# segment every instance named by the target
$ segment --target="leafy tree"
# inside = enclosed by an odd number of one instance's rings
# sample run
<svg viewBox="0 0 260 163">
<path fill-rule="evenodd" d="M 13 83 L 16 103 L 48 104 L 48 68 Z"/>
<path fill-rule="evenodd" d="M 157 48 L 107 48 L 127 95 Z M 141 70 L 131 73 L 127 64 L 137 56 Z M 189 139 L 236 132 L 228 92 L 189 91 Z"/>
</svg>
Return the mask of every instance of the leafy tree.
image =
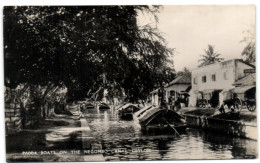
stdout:
<svg viewBox="0 0 260 163">
<path fill-rule="evenodd" d="M 181 70 L 183 71 L 178 71 L 176 75 L 177 76 L 183 76 L 184 75 L 191 76 L 191 71 L 186 67 L 185 67 Z"/>
<path fill-rule="evenodd" d="M 255 49 L 256 49 L 255 44 L 255 42 L 250 42 L 250 44 L 249 42 L 243 50 L 241 54 L 241 55 L 246 57 L 245 60 L 246 62 L 250 63 L 255 62 L 256 58 L 255 59 L 256 54 Z"/>
<path fill-rule="evenodd" d="M 28 83 L 34 85 L 50 86 L 53 87 L 65 84 L 68 89 L 68 95 L 73 99 L 92 96 L 100 90 L 110 86 L 112 84 L 119 85 L 133 101 L 139 98 L 144 98 L 153 88 L 157 84 L 167 79 L 166 77 L 174 75 L 172 71 L 165 71 L 170 68 L 166 66 L 167 58 L 173 54 L 173 50 L 166 47 L 166 42 L 161 36 L 158 30 L 148 25 L 140 27 L 137 22 L 138 15 L 142 12 L 152 13 L 157 21 L 156 13 L 160 12 L 158 6 L 77 6 L 70 7 L 54 6 L 34 7 L 23 6 L 21 7 L 4 7 L 4 29 L 5 85 L 9 87 L 14 87 L 20 83 Z M 166 72 L 171 73 L 165 76 Z"/>
<path fill-rule="evenodd" d="M 222 55 L 217 52 L 215 52 L 214 46 L 210 45 L 208 45 L 208 48 L 204 50 L 205 52 L 205 54 L 200 56 L 203 56 L 201 57 L 203 58 L 198 61 L 202 63 L 198 66 L 200 67 L 212 64 L 218 62 L 222 61 L 224 59 L 219 57 L 220 55 Z"/>
<path fill-rule="evenodd" d="M 243 40 L 240 41 L 240 43 L 246 43 L 246 45 L 241 53 L 241 55 L 245 57 L 244 60 L 245 62 L 250 63 L 255 62 L 256 58 L 256 53 L 255 49 L 256 51 L 255 42 L 255 31 L 248 30 L 243 32 L 243 33 L 246 33 L 246 36 L 244 36 Z"/>
</svg>

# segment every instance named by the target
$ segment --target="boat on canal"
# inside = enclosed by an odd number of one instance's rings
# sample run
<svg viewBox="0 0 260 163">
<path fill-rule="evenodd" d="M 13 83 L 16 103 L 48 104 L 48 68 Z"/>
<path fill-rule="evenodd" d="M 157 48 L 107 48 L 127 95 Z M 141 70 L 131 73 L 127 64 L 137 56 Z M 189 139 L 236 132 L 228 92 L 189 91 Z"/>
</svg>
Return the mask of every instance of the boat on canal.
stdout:
<svg viewBox="0 0 260 163">
<path fill-rule="evenodd" d="M 133 119 L 133 114 L 141 109 L 136 105 L 131 103 L 126 103 L 128 104 L 125 104 L 121 106 L 117 109 L 119 117 L 122 119 Z"/>
<path fill-rule="evenodd" d="M 89 102 L 85 103 L 86 102 L 82 102 L 81 104 L 80 102 L 80 111 L 82 112 L 86 111 L 90 109 L 94 109 L 95 108 L 93 104 Z"/>
<path fill-rule="evenodd" d="M 136 122 L 137 120 L 140 125 L 143 132 L 154 133 L 160 132 L 174 133 L 178 135 L 183 132 L 185 131 L 187 126 L 185 121 L 184 118 L 174 111 L 164 108 L 162 108 L 154 106 L 148 106 L 134 114 L 134 119 Z"/>
<path fill-rule="evenodd" d="M 86 103 L 85 105 L 85 109 L 88 109 L 86 110 L 90 109 L 94 109 L 95 108 L 94 104 L 90 103 Z"/>
<path fill-rule="evenodd" d="M 102 101 L 99 105 L 98 103 L 98 109 L 103 110 L 111 109 L 109 108 L 111 107 L 107 104 L 103 102 Z"/>
</svg>

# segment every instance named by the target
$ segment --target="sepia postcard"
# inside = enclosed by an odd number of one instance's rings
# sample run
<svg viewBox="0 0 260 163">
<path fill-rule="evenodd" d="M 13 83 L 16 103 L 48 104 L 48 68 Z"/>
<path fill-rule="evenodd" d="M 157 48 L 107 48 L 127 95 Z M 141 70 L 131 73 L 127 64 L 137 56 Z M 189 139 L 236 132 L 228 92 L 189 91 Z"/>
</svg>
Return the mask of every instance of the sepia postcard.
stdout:
<svg viewBox="0 0 260 163">
<path fill-rule="evenodd" d="M 3 6 L 4 102 L 6 152 L 6 162 L 81 162 L 104 161 L 191 160 L 258 159 L 256 91 L 256 9 L 254 5 L 163 5 L 159 6 L 141 5 L 122 5 L 100 6 Z"/>
</svg>

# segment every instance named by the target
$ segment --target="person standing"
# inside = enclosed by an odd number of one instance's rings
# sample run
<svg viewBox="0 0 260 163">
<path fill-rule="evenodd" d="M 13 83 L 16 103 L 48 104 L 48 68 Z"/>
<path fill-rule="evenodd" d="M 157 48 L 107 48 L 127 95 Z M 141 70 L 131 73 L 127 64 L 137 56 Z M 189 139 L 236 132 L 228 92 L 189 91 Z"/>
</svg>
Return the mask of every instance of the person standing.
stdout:
<svg viewBox="0 0 260 163">
<path fill-rule="evenodd" d="M 174 97 L 171 93 L 168 99 L 168 101 L 170 108 L 169 109 L 173 111 L 174 111 L 174 107 L 175 101 Z"/>
<path fill-rule="evenodd" d="M 164 87 L 165 83 L 163 82 L 160 86 L 159 91 L 158 89 L 158 94 L 159 100 L 158 98 L 159 102 L 159 107 L 163 109 L 163 108 L 167 108 L 166 103 L 166 96 L 165 98 L 166 94 L 166 90 L 165 92 Z"/>
</svg>

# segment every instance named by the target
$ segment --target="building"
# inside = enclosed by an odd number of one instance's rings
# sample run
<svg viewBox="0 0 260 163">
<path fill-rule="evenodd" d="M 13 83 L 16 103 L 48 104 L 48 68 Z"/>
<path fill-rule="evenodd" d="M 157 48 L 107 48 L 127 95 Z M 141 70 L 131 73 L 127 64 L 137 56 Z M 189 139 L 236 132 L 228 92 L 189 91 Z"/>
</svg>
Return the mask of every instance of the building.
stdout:
<svg viewBox="0 0 260 163">
<path fill-rule="evenodd" d="M 235 87 L 233 84 L 237 81 L 242 78 L 246 75 L 246 71 L 249 71 L 255 69 L 255 66 L 244 62 L 244 61 L 237 59 L 232 59 L 234 60 L 230 60 L 209 65 L 201 67 L 195 68 L 197 69 L 192 70 L 192 90 L 190 91 L 191 95 L 190 102 L 193 106 L 195 106 L 197 101 L 199 98 L 203 98 L 207 100 L 210 100 L 212 96 L 216 96 L 213 98 L 217 99 L 219 94 L 222 90 L 226 90 L 231 89 Z"/>
<path fill-rule="evenodd" d="M 238 80 L 234 83 L 235 88 L 231 91 L 235 93 L 236 93 L 237 98 L 238 98 L 242 101 L 248 101 L 245 103 L 249 104 L 249 103 L 253 104 L 252 102 L 254 102 L 254 105 L 253 107 L 255 107 L 256 101 L 256 76 L 255 72 L 254 72 L 250 74 L 246 74 L 246 76 Z"/>
<path fill-rule="evenodd" d="M 186 74 L 178 77 L 169 83 L 164 86 L 164 89 L 166 93 L 166 102 L 168 102 L 168 99 L 170 95 L 174 95 L 175 98 L 177 98 L 177 95 L 183 92 L 188 92 L 191 88 L 191 76 L 190 74 Z M 158 106 L 159 102 L 158 104 L 159 97 L 158 99 L 158 90 L 160 89 L 156 89 L 150 93 L 151 95 L 152 106 L 153 105 L 154 105 Z"/>
<path fill-rule="evenodd" d="M 174 95 L 175 98 L 178 96 L 176 95 L 182 92 L 189 92 L 189 91 L 191 88 L 191 76 L 190 74 L 186 74 L 181 76 L 180 76 L 175 79 L 165 86 L 166 96 L 166 100 L 168 103 L 168 99 L 170 95 Z"/>
<path fill-rule="evenodd" d="M 233 85 L 237 87 L 248 86 L 256 86 L 256 73 L 254 72 L 249 74 L 245 74 L 245 76 L 240 79 L 236 81 L 235 81 Z"/>
</svg>

